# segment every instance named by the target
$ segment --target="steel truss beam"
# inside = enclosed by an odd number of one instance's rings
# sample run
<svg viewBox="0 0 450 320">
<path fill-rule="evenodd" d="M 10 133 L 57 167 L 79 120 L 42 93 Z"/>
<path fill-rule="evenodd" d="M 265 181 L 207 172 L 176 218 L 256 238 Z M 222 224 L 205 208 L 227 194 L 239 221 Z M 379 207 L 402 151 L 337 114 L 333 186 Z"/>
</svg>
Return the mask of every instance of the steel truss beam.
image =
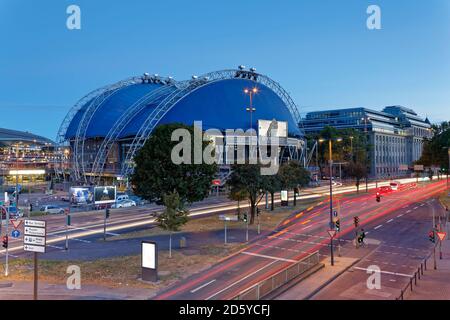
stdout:
<svg viewBox="0 0 450 320">
<path fill-rule="evenodd" d="M 181 100 L 186 96 L 204 86 L 220 80 L 244 78 L 260 83 L 270 88 L 280 97 L 287 107 L 297 124 L 300 123 L 301 118 L 297 107 L 292 99 L 286 91 L 276 82 L 266 76 L 249 71 L 237 70 L 228 69 L 205 74 L 190 81 L 183 82 L 180 89 L 174 93 L 158 105 L 145 121 L 138 132 L 132 143 L 125 160 L 122 165 L 121 175 L 125 177 L 129 175 L 133 169 L 132 161 L 138 149 L 141 148 L 159 122 L 163 117 L 168 112 Z M 304 148 L 302 148 L 302 157 L 304 157 Z"/>
<path fill-rule="evenodd" d="M 112 146 L 118 139 L 121 133 L 135 116 L 149 105 L 157 103 L 159 99 L 161 99 L 174 90 L 176 90 L 176 85 L 174 84 L 164 85 L 152 91 L 137 101 L 123 113 L 119 119 L 114 124 L 103 141 L 97 153 L 91 173 L 99 180 L 103 173 L 105 167 L 105 163 L 109 155 Z"/>
</svg>

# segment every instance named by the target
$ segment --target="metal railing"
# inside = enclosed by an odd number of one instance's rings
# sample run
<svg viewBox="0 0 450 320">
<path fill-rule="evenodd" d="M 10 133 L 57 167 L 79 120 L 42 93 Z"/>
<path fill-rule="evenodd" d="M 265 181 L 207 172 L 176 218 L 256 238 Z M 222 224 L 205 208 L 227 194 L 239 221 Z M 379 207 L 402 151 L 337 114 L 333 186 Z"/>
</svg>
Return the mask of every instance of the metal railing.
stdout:
<svg viewBox="0 0 450 320">
<path fill-rule="evenodd" d="M 408 292 L 413 292 L 414 286 L 417 286 L 417 282 L 424 276 L 424 271 L 428 270 L 427 269 L 427 262 L 431 255 L 430 255 L 421 262 L 417 269 L 414 273 L 410 278 L 409 281 L 406 286 L 402 289 L 400 295 L 395 299 L 398 300 L 404 300 L 405 294 Z"/>
<path fill-rule="evenodd" d="M 230 300 L 259 300 L 263 298 L 273 291 L 277 289 L 319 264 L 319 252 L 317 251 L 313 253 L 295 263 L 284 268 L 276 273 L 265 279 L 255 284 L 251 287 L 241 292 Z"/>
</svg>

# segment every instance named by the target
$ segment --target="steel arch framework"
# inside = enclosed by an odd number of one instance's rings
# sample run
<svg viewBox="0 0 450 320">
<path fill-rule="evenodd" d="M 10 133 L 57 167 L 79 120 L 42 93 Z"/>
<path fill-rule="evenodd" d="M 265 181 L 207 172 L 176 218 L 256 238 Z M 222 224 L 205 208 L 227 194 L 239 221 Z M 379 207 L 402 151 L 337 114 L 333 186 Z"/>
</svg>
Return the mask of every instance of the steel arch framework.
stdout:
<svg viewBox="0 0 450 320">
<path fill-rule="evenodd" d="M 105 137 L 96 155 L 91 171 L 91 175 L 99 180 L 104 171 L 106 161 L 113 145 L 129 122 L 144 108 L 150 104 L 156 104 L 150 114 L 144 121 L 134 137 L 122 163 L 120 175 L 126 178 L 133 170 L 133 159 L 137 152 L 144 144 L 164 116 L 180 101 L 195 91 L 214 82 L 223 80 L 246 79 L 262 84 L 274 91 L 285 104 L 296 123 L 299 124 L 301 119 L 298 107 L 288 93 L 278 83 L 266 76 L 253 71 L 229 69 L 207 73 L 199 77 L 195 77 L 191 80 L 178 82 L 174 81 L 170 78 L 165 78 L 162 87 L 154 90 L 131 105 L 117 120 Z M 142 77 L 133 77 L 128 79 L 94 91 L 82 98 L 69 112 L 65 118 L 58 132 L 57 142 L 61 145 L 67 144 L 66 133 L 70 123 L 78 111 L 84 106 L 89 103 L 78 126 L 73 148 L 74 168 L 73 166 L 74 176 L 78 179 L 83 179 L 87 182 L 84 162 L 84 152 L 87 129 L 95 113 L 102 104 L 106 100 L 123 87 L 144 81 Z M 304 146 L 301 157 L 306 155 Z"/>
</svg>

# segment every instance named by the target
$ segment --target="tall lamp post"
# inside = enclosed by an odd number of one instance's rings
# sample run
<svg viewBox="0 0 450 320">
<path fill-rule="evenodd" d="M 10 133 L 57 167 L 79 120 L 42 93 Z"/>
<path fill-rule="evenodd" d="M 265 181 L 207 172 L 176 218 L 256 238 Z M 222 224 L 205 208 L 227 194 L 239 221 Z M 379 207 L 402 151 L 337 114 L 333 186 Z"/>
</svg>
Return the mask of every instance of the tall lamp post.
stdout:
<svg viewBox="0 0 450 320">
<path fill-rule="evenodd" d="M 333 216 L 333 197 L 332 176 L 333 160 L 332 153 L 332 143 L 334 139 L 337 142 L 341 142 L 343 138 L 331 139 L 332 138 L 328 139 L 329 155 L 329 175 L 330 185 L 329 183 L 330 189 L 330 220 L 329 225 L 330 223 L 330 229 L 334 229 Z M 331 266 L 334 266 L 333 242 L 333 238 L 331 237 L 330 237 L 330 250 L 331 262 Z M 320 139 L 319 142 L 323 142 L 327 141 L 327 139 Z"/>
<path fill-rule="evenodd" d="M 246 108 L 246 111 L 249 112 L 250 116 L 250 134 L 249 153 L 249 164 L 252 150 L 253 128 L 253 114 L 256 110 L 257 109 L 253 107 L 253 96 L 257 94 L 259 92 L 257 87 L 253 87 L 252 89 L 245 88 L 244 91 L 245 94 L 249 95 L 250 102 L 249 107 Z"/>
<path fill-rule="evenodd" d="M 368 148 L 369 142 L 368 127 L 368 123 L 371 119 L 370 117 L 366 116 L 365 116 L 360 120 L 364 121 L 364 131 L 366 138 L 366 153 L 367 151 L 366 160 L 366 179 L 365 177 L 366 183 L 366 194 L 368 191 L 368 168 L 369 166 L 368 161 L 369 155 Z"/>
</svg>

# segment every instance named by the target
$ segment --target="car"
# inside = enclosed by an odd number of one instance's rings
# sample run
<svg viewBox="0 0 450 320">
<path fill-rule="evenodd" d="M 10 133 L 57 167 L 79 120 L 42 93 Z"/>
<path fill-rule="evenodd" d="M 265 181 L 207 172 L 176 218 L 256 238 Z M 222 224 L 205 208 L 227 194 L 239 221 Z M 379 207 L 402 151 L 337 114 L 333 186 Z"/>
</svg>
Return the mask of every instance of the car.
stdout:
<svg viewBox="0 0 450 320">
<path fill-rule="evenodd" d="M 134 195 L 130 195 L 129 198 L 131 200 L 135 201 L 137 206 L 142 206 L 148 203 L 149 202 L 139 197 Z"/>
<path fill-rule="evenodd" d="M 61 206 L 51 205 L 45 205 L 40 208 L 40 211 L 45 213 L 46 214 L 64 214 L 65 212 L 64 208 L 60 207 Z"/>
<path fill-rule="evenodd" d="M 114 208 L 124 208 L 136 206 L 136 202 L 132 200 L 127 199 L 125 200 L 119 201 L 111 207 Z"/>
<path fill-rule="evenodd" d="M 383 186 L 379 188 L 378 191 L 379 194 L 383 194 L 392 192 L 392 190 L 390 186 Z"/>
<path fill-rule="evenodd" d="M 124 200 L 129 200 L 129 196 L 126 194 L 118 194 L 116 198 L 116 201 L 119 202 L 123 201 Z"/>
<path fill-rule="evenodd" d="M 390 187 L 393 191 L 397 191 L 399 188 L 401 184 L 398 182 L 391 182 L 390 185 Z"/>
<path fill-rule="evenodd" d="M 10 206 L 8 209 L 9 213 L 9 217 L 13 219 L 17 219 L 18 218 L 23 217 L 23 212 L 21 209 L 17 210 L 18 209 L 14 206 Z M 2 211 L 1 219 L 4 220 L 6 220 L 6 211 L 2 209 L 1 211 Z"/>
</svg>

